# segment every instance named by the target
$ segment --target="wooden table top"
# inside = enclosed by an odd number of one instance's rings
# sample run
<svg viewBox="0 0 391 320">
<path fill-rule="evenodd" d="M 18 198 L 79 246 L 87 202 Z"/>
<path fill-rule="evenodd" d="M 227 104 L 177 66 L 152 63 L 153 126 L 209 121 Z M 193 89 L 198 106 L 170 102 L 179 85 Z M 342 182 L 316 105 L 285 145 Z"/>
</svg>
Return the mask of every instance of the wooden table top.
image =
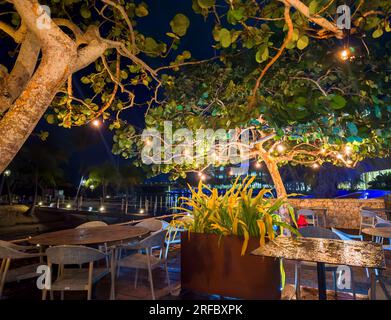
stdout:
<svg viewBox="0 0 391 320">
<path fill-rule="evenodd" d="M 252 254 L 256 255 L 272 257 L 283 258 L 290 260 L 294 260 L 314 262 L 321 262 L 329 264 L 342 265 L 373 268 L 384 269 L 385 265 L 384 253 L 381 245 L 369 242 L 357 241 L 347 241 L 330 239 L 310 238 L 305 238 L 301 237 L 296 239 L 279 236 L 274 241 L 266 243 L 264 246 L 253 251 Z"/>
<path fill-rule="evenodd" d="M 107 243 L 113 243 L 133 239 L 147 234 L 151 231 L 143 227 L 129 226 L 114 225 L 110 226 L 106 226 L 89 228 L 70 229 L 46 233 L 30 238 L 29 242 L 33 244 L 37 244 L 49 246 L 62 245 L 89 245 Z"/>
<path fill-rule="evenodd" d="M 369 235 L 374 236 L 385 238 L 391 238 L 391 227 L 379 227 L 377 228 L 366 228 L 362 229 L 362 232 Z"/>
</svg>

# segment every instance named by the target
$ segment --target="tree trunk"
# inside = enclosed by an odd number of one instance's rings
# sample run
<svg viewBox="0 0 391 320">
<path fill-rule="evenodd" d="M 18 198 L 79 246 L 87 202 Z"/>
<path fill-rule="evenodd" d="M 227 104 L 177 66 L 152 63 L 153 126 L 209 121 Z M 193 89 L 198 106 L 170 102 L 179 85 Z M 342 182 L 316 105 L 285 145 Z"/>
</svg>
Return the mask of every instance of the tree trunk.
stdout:
<svg viewBox="0 0 391 320">
<path fill-rule="evenodd" d="M 277 196 L 278 197 L 286 197 L 287 195 L 285 187 L 283 182 L 281 176 L 278 166 L 275 160 L 266 152 L 262 152 L 260 153 L 261 157 L 265 163 L 274 184 Z"/>
</svg>

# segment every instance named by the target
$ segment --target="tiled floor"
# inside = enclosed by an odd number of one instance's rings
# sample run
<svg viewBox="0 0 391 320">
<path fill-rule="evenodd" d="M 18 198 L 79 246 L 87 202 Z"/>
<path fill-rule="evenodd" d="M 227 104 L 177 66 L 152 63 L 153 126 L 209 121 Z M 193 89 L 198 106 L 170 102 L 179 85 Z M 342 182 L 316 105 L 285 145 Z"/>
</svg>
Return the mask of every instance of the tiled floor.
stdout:
<svg viewBox="0 0 391 320">
<path fill-rule="evenodd" d="M 218 299 L 222 297 L 214 296 L 204 296 L 182 291 L 180 289 L 180 251 L 178 246 L 169 252 L 169 273 L 172 291 L 170 295 L 165 279 L 165 273 L 163 269 L 156 269 L 153 274 L 156 296 L 159 299 L 165 299 L 169 300 L 176 299 Z M 137 299 L 151 299 L 151 293 L 149 287 L 149 283 L 146 271 L 140 271 L 139 281 L 137 289 L 134 288 L 134 271 L 122 269 L 116 282 L 116 299 L 120 300 Z M 4 293 L 5 298 L 40 299 L 41 295 L 40 291 L 35 287 L 35 281 L 22 281 L 21 283 L 7 284 Z M 316 269 L 302 271 L 302 276 L 301 280 L 302 288 L 302 299 L 318 299 L 317 284 L 317 276 Z M 369 286 L 369 280 L 366 275 L 365 270 L 358 268 L 353 268 L 356 286 L 357 299 L 368 299 L 367 294 Z M 290 261 L 285 261 L 286 280 L 287 284 L 283 292 L 283 299 L 296 299 L 293 285 L 294 281 L 294 264 Z M 110 277 L 109 275 L 104 278 L 94 287 L 93 299 L 108 299 L 110 288 Z M 339 292 L 335 295 L 333 289 L 331 274 L 327 273 L 327 290 L 328 299 L 352 299 L 351 293 L 347 292 Z M 65 294 L 65 299 L 86 299 L 86 293 L 70 292 Z M 388 268 L 384 273 L 388 283 L 391 284 L 391 268 Z M 386 254 L 386 264 L 391 266 L 391 255 L 388 251 Z M 59 295 L 55 295 L 55 299 L 59 299 Z"/>
</svg>

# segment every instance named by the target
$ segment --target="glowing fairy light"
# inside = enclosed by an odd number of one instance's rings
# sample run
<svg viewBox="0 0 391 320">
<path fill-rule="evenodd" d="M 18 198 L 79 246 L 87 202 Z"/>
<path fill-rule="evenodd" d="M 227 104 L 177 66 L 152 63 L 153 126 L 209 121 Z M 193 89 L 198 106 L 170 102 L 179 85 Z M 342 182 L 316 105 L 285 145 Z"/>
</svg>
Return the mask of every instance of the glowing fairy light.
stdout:
<svg viewBox="0 0 391 320">
<path fill-rule="evenodd" d="M 286 149 L 286 147 L 282 144 L 278 144 L 276 148 L 279 153 L 283 153 Z"/>
<path fill-rule="evenodd" d="M 345 145 L 345 152 L 346 154 L 350 154 L 353 150 L 351 146 L 347 145 L 346 147 Z"/>
<path fill-rule="evenodd" d="M 205 180 L 206 178 L 207 177 L 203 174 L 200 175 L 200 180 Z"/>
<path fill-rule="evenodd" d="M 321 154 L 325 154 L 326 153 L 326 149 L 325 148 L 321 148 L 320 151 Z"/>
<path fill-rule="evenodd" d="M 257 161 L 255 164 L 255 168 L 257 168 L 257 169 L 261 168 L 261 163 Z"/>
<path fill-rule="evenodd" d="M 336 154 L 337 159 L 343 159 L 343 155 L 338 153 L 337 156 Z"/>
<path fill-rule="evenodd" d="M 96 119 L 92 121 L 92 125 L 97 128 L 100 127 L 101 123 L 99 119 Z"/>
<path fill-rule="evenodd" d="M 349 59 L 350 53 L 348 49 L 344 49 L 340 52 L 340 56 L 341 60 L 345 61 Z"/>
<path fill-rule="evenodd" d="M 313 169 L 318 169 L 320 167 L 318 163 L 314 163 L 312 166 Z"/>
</svg>

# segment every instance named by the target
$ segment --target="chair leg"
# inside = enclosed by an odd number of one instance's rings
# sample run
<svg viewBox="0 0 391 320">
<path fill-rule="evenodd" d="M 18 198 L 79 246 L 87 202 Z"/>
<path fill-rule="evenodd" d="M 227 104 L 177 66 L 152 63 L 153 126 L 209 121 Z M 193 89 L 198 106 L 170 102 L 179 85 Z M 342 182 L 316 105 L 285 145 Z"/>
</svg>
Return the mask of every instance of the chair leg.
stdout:
<svg viewBox="0 0 391 320">
<path fill-rule="evenodd" d="M 42 300 L 46 300 L 47 295 L 47 291 L 48 290 L 44 289 L 42 291 Z"/>
<path fill-rule="evenodd" d="M 117 253 L 117 257 L 114 258 L 119 262 L 120 258 L 121 260 L 122 252 L 122 248 L 118 248 Z M 117 270 L 117 279 L 119 278 L 120 272 L 120 263 L 118 263 Z"/>
<path fill-rule="evenodd" d="M 332 276 L 333 282 L 334 294 L 336 298 L 337 296 L 337 275 L 336 271 L 332 271 Z"/>
<path fill-rule="evenodd" d="M 60 291 L 62 292 L 59 294 L 61 294 L 60 299 L 63 300 L 64 300 L 64 291 Z"/>
<path fill-rule="evenodd" d="M 166 275 L 167 283 L 169 290 L 170 294 L 172 293 L 171 289 L 171 285 L 169 275 L 167 261 L 164 262 L 164 263 Z"/>
<path fill-rule="evenodd" d="M 356 295 L 355 284 L 353 272 L 352 268 L 350 268 L 351 280 L 351 288 L 353 296 L 353 299 L 356 300 Z"/>
<path fill-rule="evenodd" d="M 2 265 L 2 269 L 0 281 L 0 300 L 2 297 L 3 291 L 6 277 L 7 273 L 8 270 L 10 265 L 11 259 L 7 258 L 8 259 L 3 260 Z"/>
<path fill-rule="evenodd" d="M 296 262 L 295 265 L 295 285 L 296 295 L 296 299 L 299 300 L 301 299 L 300 284 L 300 262 Z"/>
<path fill-rule="evenodd" d="M 148 270 L 148 274 L 149 278 L 150 286 L 152 297 L 153 300 L 156 300 L 155 296 L 153 283 L 152 272 L 151 268 L 149 266 Z"/>
<path fill-rule="evenodd" d="M 139 269 L 136 269 L 135 271 L 135 275 L 134 288 L 137 288 L 138 281 Z"/>
</svg>

